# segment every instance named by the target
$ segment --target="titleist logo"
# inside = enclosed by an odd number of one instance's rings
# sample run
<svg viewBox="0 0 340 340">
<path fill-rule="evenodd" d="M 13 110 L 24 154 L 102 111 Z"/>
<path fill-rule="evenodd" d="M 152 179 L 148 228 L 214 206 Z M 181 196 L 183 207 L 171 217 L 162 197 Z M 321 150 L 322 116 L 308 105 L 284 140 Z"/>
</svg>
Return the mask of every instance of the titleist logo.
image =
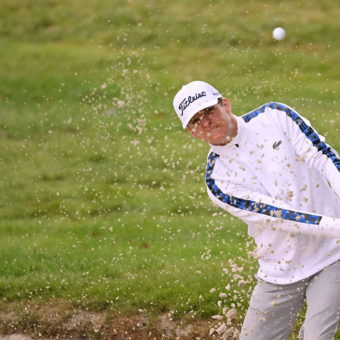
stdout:
<svg viewBox="0 0 340 340">
<path fill-rule="evenodd" d="M 181 110 L 181 116 L 182 116 L 186 108 L 192 103 L 198 99 L 202 97 L 206 96 L 206 92 L 204 91 L 200 92 L 202 93 L 195 93 L 195 95 L 193 96 L 188 96 L 188 98 L 185 98 L 179 105 L 179 110 Z"/>
</svg>

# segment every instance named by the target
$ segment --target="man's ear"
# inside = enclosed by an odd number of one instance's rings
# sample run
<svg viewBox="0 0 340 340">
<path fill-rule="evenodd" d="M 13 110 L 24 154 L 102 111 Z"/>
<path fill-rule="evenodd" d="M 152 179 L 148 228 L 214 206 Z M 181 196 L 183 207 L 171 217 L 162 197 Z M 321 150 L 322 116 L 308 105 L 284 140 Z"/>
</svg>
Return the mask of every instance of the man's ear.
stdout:
<svg viewBox="0 0 340 340">
<path fill-rule="evenodd" d="M 230 101 L 226 98 L 223 97 L 222 101 L 223 103 L 223 105 L 226 109 L 228 113 L 231 113 L 232 111 Z"/>
</svg>

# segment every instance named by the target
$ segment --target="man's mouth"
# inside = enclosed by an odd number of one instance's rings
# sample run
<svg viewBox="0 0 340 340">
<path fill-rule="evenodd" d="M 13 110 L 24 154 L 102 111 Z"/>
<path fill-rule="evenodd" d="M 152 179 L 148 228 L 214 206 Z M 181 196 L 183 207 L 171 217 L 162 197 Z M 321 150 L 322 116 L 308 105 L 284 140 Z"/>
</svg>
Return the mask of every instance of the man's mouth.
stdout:
<svg viewBox="0 0 340 340">
<path fill-rule="evenodd" d="M 218 125 L 213 127 L 209 130 L 209 133 L 211 133 L 217 129 L 219 129 L 220 126 Z"/>
</svg>

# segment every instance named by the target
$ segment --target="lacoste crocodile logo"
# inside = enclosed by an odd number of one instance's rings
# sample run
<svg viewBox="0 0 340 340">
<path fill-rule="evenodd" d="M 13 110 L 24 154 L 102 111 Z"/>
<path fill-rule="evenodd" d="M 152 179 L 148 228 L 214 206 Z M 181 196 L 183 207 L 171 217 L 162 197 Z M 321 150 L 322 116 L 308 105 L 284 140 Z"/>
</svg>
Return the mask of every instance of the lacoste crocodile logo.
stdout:
<svg viewBox="0 0 340 340">
<path fill-rule="evenodd" d="M 279 147 L 282 143 L 281 139 L 280 141 L 276 142 L 274 142 L 273 147 L 273 149 L 278 149 Z"/>
</svg>

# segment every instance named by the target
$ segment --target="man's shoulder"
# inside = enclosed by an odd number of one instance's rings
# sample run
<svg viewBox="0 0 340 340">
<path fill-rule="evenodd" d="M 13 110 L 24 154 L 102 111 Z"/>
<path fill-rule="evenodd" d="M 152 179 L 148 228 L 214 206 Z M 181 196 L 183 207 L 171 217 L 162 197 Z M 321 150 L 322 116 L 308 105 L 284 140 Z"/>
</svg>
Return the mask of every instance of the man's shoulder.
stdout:
<svg viewBox="0 0 340 340">
<path fill-rule="evenodd" d="M 231 156 L 227 153 L 222 150 L 214 150 L 212 147 L 209 152 L 207 157 L 207 161 L 206 172 L 208 173 L 214 169 L 214 172 L 222 170 L 229 166 L 230 159 L 232 159 L 232 156 Z"/>
<path fill-rule="evenodd" d="M 241 116 L 240 117 L 245 121 L 243 122 L 247 123 L 254 119 L 252 118 L 256 118 L 260 117 L 264 118 L 264 114 L 269 115 L 274 114 L 275 116 L 279 112 L 288 113 L 294 111 L 292 108 L 287 105 L 283 103 L 277 102 L 268 102 L 253 110 Z"/>
</svg>

